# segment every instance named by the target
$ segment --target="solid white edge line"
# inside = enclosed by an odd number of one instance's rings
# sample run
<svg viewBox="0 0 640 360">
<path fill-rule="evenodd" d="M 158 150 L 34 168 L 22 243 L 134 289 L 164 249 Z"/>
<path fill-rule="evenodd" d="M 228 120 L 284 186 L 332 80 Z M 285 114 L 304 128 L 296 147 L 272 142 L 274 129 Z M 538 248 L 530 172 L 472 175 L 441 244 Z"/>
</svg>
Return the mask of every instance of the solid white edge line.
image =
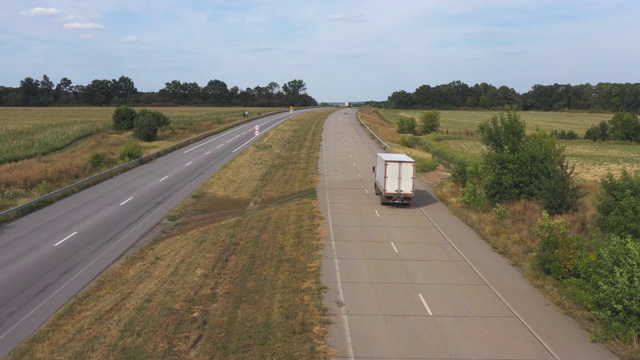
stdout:
<svg viewBox="0 0 640 360">
<path fill-rule="evenodd" d="M 398 253 L 398 251 L 394 243 L 395 242 L 391 242 L 391 244 L 395 252 Z"/>
<path fill-rule="evenodd" d="M 70 238 L 77 234 L 77 232 L 75 232 L 73 233 L 60 241 L 53 245 L 56 246 L 57 246 Z"/>
<path fill-rule="evenodd" d="M 470 261 L 433 220 L 421 207 L 418 207 L 420 210 L 451 245 L 460 255 L 480 278 L 494 293 L 521 322 L 548 351 L 556 360 L 561 360 L 560 358 L 542 338 L 537 333 L 520 315 L 506 300 L 486 279 Z"/>
<path fill-rule="evenodd" d="M 91 266 L 117 245 L 141 225 L 157 213 L 161 209 L 159 208 L 154 211 L 146 218 L 140 222 L 132 229 L 123 236 L 83 268 L 67 281 L 41 302 L 33 309 L 12 326 L 6 331 L 0 335 L 0 341 L 4 338 L 14 330 L 47 302 L 52 298 L 58 294 L 64 288 L 79 276 L 83 273 Z M 353 354 L 350 359 L 353 360 Z M 352 354 L 352 350 L 349 352 Z M 349 343 L 350 345 L 350 338 Z"/>
<path fill-rule="evenodd" d="M 163 177 L 163 178 L 158 181 L 161 182 L 169 177 L 167 176 Z"/>
<path fill-rule="evenodd" d="M 134 198 L 132 197 L 129 198 L 123 202 L 119 204 L 121 205 L 120 206 L 125 204 Z"/>
<path fill-rule="evenodd" d="M 258 135 L 256 135 L 232 151 L 232 153 L 233 153 L 240 149 L 258 137 Z M 286 120 L 290 118 L 289 116 L 289 118 L 285 118 L 278 122 L 261 131 L 261 134 L 274 127 L 278 125 Z"/>
<path fill-rule="evenodd" d="M 240 149 L 249 143 L 257 137 L 258 136 L 255 136 L 253 137 L 238 147 L 231 152 L 233 153 Z"/>
<path fill-rule="evenodd" d="M 421 301 L 430 316 L 434 316 L 433 315 L 428 305 L 422 295 L 423 294 L 418 294 Z"/>
<path fill-rule="evenodd" d="M 332 218 L 330 208 L 329 192 L 327 188 L 326 192 L 327 210 L 327 219 L 329 226 L 334 263 L 336 274 L 336 279 L 338 287 L 339 298 L 343 306 L 340 307 L 341 317 L 343 321 L 348 355 L 350 360 L 354 360 L 354 355 L 346 311 L 346 305 L 344 299 L 342 284 L 340 274 L 335 240 L 332 223 Z M 328 185 L 327 167 L 326 148 L 326 144 L 323 148 L 324 171 L 325 175 L 325 185 Z M 324 139 L 326 139 L 326 124 L 325 122 Z"/>
</svg>

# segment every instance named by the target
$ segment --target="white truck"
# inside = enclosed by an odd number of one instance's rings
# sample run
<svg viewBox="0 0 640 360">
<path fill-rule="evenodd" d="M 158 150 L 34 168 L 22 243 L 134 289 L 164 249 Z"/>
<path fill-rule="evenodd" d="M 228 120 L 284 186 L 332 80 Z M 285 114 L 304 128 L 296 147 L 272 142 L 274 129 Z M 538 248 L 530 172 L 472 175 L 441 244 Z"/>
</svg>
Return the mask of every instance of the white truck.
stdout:
<svg viewBox="0 0 640 360">
<path fill-rule="evenodd" d="M 375 181 L 374 186 L 375 194 L 380 196 L 381 204 L 402 204 L 409 205 L 413 202 L 414 190 L 415 166 L 415 160 L 404 154 L 378 153 L 377 156 L 376 165 L 373 169 L 375 176 Z"/>
</svg>

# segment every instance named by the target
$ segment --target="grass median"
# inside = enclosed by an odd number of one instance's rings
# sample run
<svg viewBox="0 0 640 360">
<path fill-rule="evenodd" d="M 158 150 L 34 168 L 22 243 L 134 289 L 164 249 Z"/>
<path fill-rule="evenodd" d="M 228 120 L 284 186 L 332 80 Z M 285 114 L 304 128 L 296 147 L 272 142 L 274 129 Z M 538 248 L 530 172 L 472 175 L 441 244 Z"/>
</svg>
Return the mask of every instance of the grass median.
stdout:
<svg viewBox="0 0 640 360">
<path fill-rule="evenodd" d="M 170 231 L 106 271 L 11 353 L 7 359 L 40 358 L 112 358 L 133 359 L 162 358 L 298 359 L 326 358 L 330 350 L 326 343 L 326 310 L 322 302 L 320 217 L 315 197 L 318 157 L 324 121 L 331 110 L 298 115 L 278 126 L 228 164 L 171 214 L 177 221 Z"/>
</svg>

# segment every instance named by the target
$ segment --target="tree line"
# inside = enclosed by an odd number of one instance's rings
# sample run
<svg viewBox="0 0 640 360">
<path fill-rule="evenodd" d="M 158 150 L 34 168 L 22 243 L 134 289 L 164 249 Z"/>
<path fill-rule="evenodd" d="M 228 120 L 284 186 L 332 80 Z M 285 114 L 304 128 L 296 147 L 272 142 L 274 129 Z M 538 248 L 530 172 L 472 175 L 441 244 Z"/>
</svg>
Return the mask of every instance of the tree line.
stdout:
<svg viewBox="0 0 640 360">
<path fill-rule="evenodd" d="M 413 92 L 408 92 L 404 90 L 393 92 L 385 102 L 377 102 L 373 101 L 366 103 L 372 106 L 394 108 L 455 109 L 468 108 L 491 109 L 501 109 L 509 107 L 525 110 L 556 111 L 572 110 L 593 111 L 625 112 L 637 114 L 640 107 L 640 83 L 607 83 L 572 85 L 568 84 L 534 85 L 529 92 L 520 94 L 513 89 L 506 86 L 496 87 L 486 83 L 477 84 L 470 86 L 460 81 L 455 81 L 450 83 L 435 86 L 425 85 L 420 86 Z"/>
<path fill-rule="evenodd" d="M 228 87 L 224 80 L 210 80 L 206 85 L 201 86 L 195 82 L 183 82 L 175 80 L 165 83 L 165 87 L 156 92 L 139 92 L 131 78 L 124 76 L 110 80 L 105 79 L 101 80 L 96 79 L 86 85 L 74 85 L 72 81 L 64 76 L 56 85 L 46 74 L 40 80 L 29 77 L 21 80 L 18 88 L 0 86 L 0 106 L 119 106 L 123 105 L 140 106 L 241 106 L 249 107 L 317 106 L 317 101 L 306 93 L 306 83 L 302 80 L 294 79 L 281 85 L 276 82 L 271 82 L 264 86 L 242 89 L 237 86 Z"/>
</svg>

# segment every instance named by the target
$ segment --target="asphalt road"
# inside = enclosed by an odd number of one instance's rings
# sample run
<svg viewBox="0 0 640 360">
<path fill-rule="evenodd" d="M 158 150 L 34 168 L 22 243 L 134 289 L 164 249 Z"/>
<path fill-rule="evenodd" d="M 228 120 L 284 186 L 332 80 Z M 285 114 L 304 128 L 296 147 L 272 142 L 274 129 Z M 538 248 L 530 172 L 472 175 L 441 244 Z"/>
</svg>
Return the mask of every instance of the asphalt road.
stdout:
<svg viewBox="0 0 640 360">
<path fill-rule="evenodd" d="M 0 226 L 0 359 L 37 328 L 87 284 L 122 255 L 164 218 L 168 211 L 188 196 L 202 183 L 256 139 L 255 126 L 259 126 L 260 134 L 300 112 L 296 111 L 292 116 L 288 112 L 265 117 L 218 134 L 167 155 L 74 195 L 11 223 Z"/>
<path fill-rule="evenodd" d="M 416 181 L 416 202 L 409 208 L 381 206 L 373 188 L 374 178 L 375 152 L 384 152 L 359 123 L 353 109 L 343 109 L 330 116 L 325 125 L 324 140 L 320 155 L 318 196 L 326 227 L 323 269 L 323 281 L 329 289 L 324 299 L 332 317 L 329 342 L 338 352 L 336 358 L 347 359 L 605 359 L 617 359 L 604 345 L 591 343 L 589 334 L 568 317 L 562 314 L 512 266 L 503 257 L 496 253 L 470 228 L 450 213 L 430 192 L 426 183 Z"/>
</svg>

